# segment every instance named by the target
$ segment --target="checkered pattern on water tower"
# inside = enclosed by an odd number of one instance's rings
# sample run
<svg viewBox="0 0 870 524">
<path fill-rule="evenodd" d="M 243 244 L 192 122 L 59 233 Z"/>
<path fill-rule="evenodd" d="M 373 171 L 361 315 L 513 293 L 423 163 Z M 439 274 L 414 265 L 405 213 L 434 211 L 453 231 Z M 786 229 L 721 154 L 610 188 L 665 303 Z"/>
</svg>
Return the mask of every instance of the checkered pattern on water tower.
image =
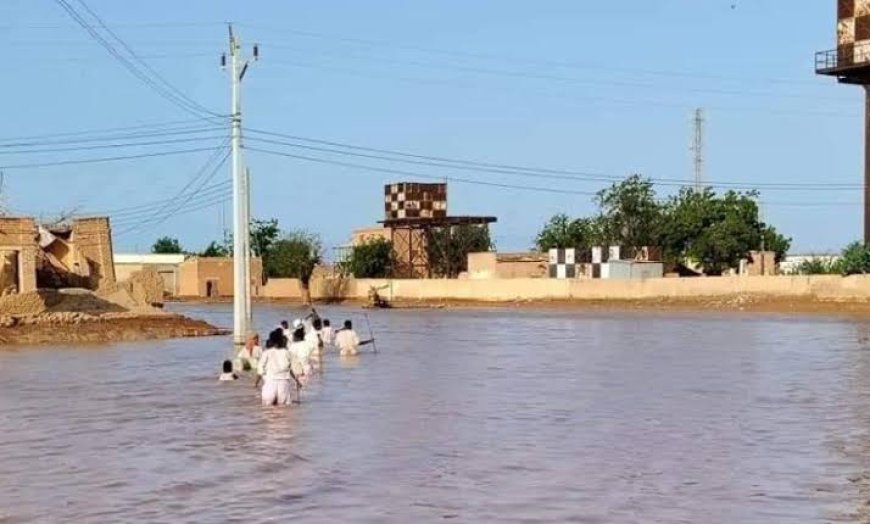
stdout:
<svg viewBox="0 0 870 524">
<path fill-rule="evenodd" d="M 837 31 L 838 53 L 838 66 L 846 66 L 870 63 L 870 0 L 838 0 L 838 22 Z"/>
<path fill-rule="evenodd" d="M 385 185 L 385 216 L 387 220 L 394 219 L 417 218 L 443 218 L 447 216 L 447 184 L 443 183 L 432 184 L 410 183 L 396 183 Z"/>
</svg>

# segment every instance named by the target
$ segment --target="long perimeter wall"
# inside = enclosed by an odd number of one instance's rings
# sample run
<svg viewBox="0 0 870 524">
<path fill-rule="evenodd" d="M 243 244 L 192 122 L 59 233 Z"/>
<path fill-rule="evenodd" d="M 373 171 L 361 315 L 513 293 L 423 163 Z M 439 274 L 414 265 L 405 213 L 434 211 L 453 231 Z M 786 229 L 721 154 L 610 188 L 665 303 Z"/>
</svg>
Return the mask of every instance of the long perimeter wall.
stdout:
<svg viewBox="0 0 870 524">
<path fill-rule="evenodd" d="M 606 280 L 504 279 L 478 280 L 456 280 L 452 279 L 412 280 L 327 279 L 312 281 L 311 292 L 313 299 L 366 299 L 371 288 L 379 288 L 380 295 L 388 299 L 403 301 L 462 300 L 485 302 L 508 302 L 528 300 L 625 300 L 705 297 L 723 297 L 738 294 L 762 295 L 786 298 L 793 297 L 815 298 L 821 300 L 870 300 L 870 276 L 811 276 L 668 278 L 628 281 Z M 276 299 L 297 299 L 301 297 L 299 282 L 294 279 L 272 279 L 263 288 L 260 296 Z"/>
</svg>

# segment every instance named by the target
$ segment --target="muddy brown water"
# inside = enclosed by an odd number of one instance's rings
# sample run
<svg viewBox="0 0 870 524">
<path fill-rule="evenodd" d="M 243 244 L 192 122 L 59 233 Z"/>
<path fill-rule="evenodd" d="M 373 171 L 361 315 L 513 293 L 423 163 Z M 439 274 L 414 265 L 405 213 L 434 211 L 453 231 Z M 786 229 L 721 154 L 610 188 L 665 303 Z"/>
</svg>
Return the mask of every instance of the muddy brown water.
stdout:
<svg viewBox="0 0 870 524">
<path fill-rule="evenodd" d="M 305 392 L 302 406 L 261 409 L 251 382 L 217 383 L 216 375 L 227 348 L 227 338 L 0 350 L 0 522 L 254 522 L 295 519 L 301 522 L 693 522 L 755 523 L 858 522 L 868 497 L 859 490 L 870 475 L 870 322 L 806 317 L 470 309 L 370 312 L 380 352 L 344 362 L 330 354 L 322 377 Z M 231 323 L 228 306 L 183 305 L 175 308 L 221 325 Z M 258 325 L 264 331 L 291 313 L 274 305 L 256 308 Z M 336 322 L 350 316 L 366 332 L 361 310 L 334 308 L 323 311 Z"/>
</svg>

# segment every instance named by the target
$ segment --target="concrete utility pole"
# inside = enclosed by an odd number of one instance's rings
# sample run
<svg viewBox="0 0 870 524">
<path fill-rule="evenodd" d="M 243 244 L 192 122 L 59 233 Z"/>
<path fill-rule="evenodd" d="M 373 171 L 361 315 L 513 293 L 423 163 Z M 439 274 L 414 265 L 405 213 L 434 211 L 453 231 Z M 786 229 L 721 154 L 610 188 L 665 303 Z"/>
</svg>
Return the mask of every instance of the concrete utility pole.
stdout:
<svg viewBox="0 0 870 524">
<path fill-rule="evenodd" d="M 250 169 L 246 168 L 245 172 L 243 193 L 246 197 L 243 203 L 244 207 L 245 227 L 244 245 L 245 277 L 248 284 L 248 291 L 250 291 L 251 277 L 250 264 L 251 258 L 250 235 L 250 224 L 251 220 L 250 207 L 250 197 L 251 193 L 250 178 Z M 245 318 L 245 325 L 250 328 L 252 321 L 251 293 L 247 291 L 246 295 Z"/>
<path fill-rule="evenodd" d="M 247 175 L 243 167 L 242 144 L 241 84 L 250 62 L 242 56 L 240 39 L 235 36 L 231 24 L 229 30 L 229 56 L 222 56 L 222 65 L 226 67 L 227 57 L 230 62 L 229 67 L 231 86 L 231 165 L 233 189 L 233 234 L 234 284 L 234 344 L 238 346 L 243 345 L 250 330 L 251 318 L 249 260 L 250 256 L 249 239 L 250 214 Z M 253 52 L 254 61 L 258 59 L 258 48 L 254 45 Z"/>
<path fill-rule="evenodd" d="M 693 180 L 695 190 L 700 191 L 703 186 L 703 181 L 704 159 L 703 155 L 704 143 L 704 120 L 703 109 L 696 109 L 693 121 L 694 125 L 694 131 L 691 149 L 693 153 Z"/>
</svg>

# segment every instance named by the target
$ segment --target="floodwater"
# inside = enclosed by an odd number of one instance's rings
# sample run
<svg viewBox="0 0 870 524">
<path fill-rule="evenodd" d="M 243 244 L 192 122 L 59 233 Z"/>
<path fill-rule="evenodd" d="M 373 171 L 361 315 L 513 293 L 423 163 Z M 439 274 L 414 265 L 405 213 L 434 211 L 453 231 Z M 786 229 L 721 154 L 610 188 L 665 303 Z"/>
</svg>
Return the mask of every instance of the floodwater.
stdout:
<svg viewBox="0 0 870 524">
<path fill-rule="evenodd" d="M 195 339 L 97 346 L 0 350 L 0 522 L 251 522 L 295 520 L 306 522 L 455 522 L 718 523 L 859 522 L 870 494 L 859 492 L 870 477 L 870 322 L 805 317 L 475 309 L 467 310 L 383 311 L 369 313 L 380 351 L 343 362 L 330 354 L 322 377 L 304 393 L 302 406 L 261 408 L 251 382 L 217 383 L 218 366 L 227 352 L 227 339 Z M 222 325 L 231 324 L 228 306 L 178 306 Z M 255 310 L 262 332 L 293 312 L 266 305 Z M 336 308 L 323 311 L 335 323 L 351 316 L 364 336 L 367 330 L 360 310 Z"/>
</svg>

